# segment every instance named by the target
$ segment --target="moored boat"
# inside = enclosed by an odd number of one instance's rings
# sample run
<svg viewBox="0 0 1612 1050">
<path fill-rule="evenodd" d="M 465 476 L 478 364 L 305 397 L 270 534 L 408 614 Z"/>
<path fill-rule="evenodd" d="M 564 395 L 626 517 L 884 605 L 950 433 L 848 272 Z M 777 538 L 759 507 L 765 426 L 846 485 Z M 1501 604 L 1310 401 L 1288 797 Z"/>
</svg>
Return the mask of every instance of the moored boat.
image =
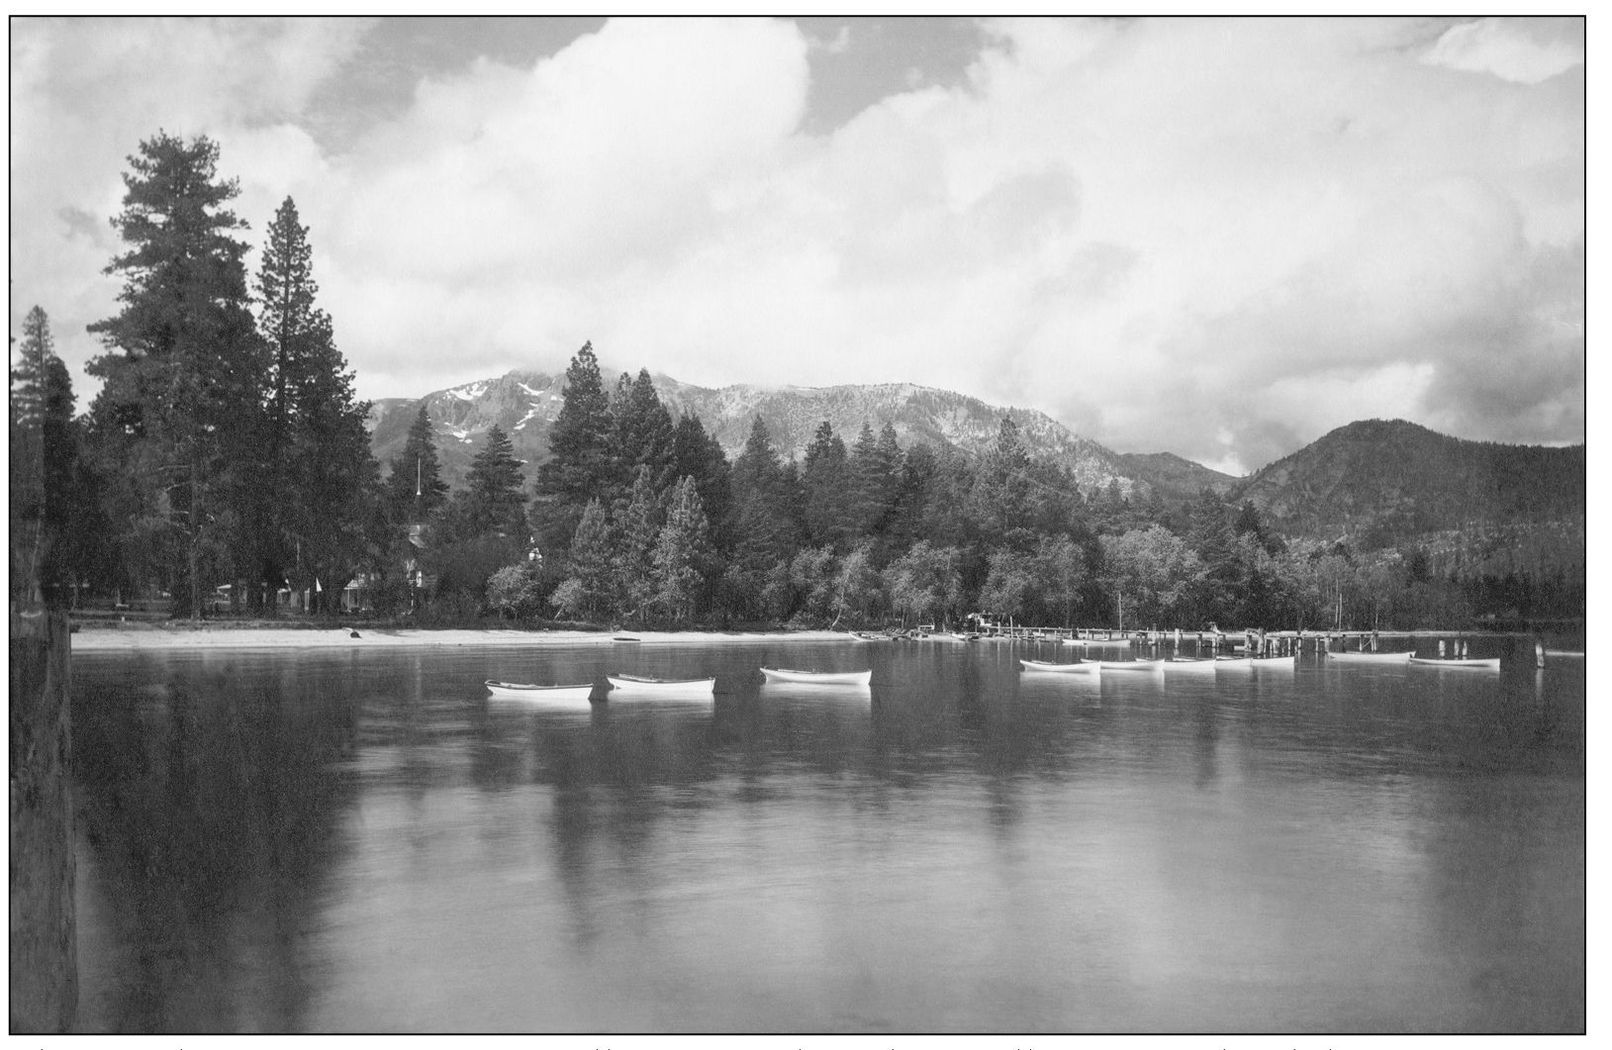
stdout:
<svg viewBox="0 0 1612 1050">
<path fill-rule="evenodd" d="M 1242 657 L 1226 657 L 1218 658 L 1215 662 L 1215 670 L 1220 671 L 1251 671 L 1253 666 L 1253 658 L 1244 656 Z"/>
<path fill-rule="evenodd" d="M 639 637 L 628 635 L 617 635 L 612 638 L 612 642 L 625 643 L 637 643 L 642 641 Z"/>
<path fill-rule="evenodd" d="M 593 683 L 577 685 L 546 685 L 502 682 L 488 679 L 484 684 L 494 697 L 555 701 L 588 701 L 594 689 Z"/>
<path fill-rule="evenodd" d="M 658 696 L 709 696 L 714 692 L 715 677 L 695 679 L 664 679 L 626 674 L 607 674 L 606 678 L 613 691 L 650 694 Z"/>
<path fill-rule="evenodd" d="M 1104 672 L 1113 671 L 1136 672 L 1159 672 L 1163 670 L 1164 660 L 1160 659 L 1152 660 L 1110 661 L 1096 661 Z"/>
<path fill-rule="evenodd" d="M 803 684 L 848 685 L 868 685 L 871 681 L 871 669 L 851 672 L 834 672 L 760 667 L 766 681 Z"/>
<path fill-rule="evenodd" d="M 1412 656 L 1408 662 L 1411 666 L 1432 667 L 1443 669 L 1481 670 L 1498 672 L 1500 668 L 1501 658 L 1421 658 Z"/>
<path fill-rule="evenodd" d="M 1374 652 L 1357 651 L 1353 652 L 1329 652 L 1325 654 L 1326 662 L 1401 665 L 1407 663 L 1414 655 L 1412 651 L 1398 652 Z"/>
<path fill-rule="evenodd" d="M 1046 661 L 1019 659 L 1024 671 L 1070 675 L 1076 674 L 1099 675 L 1100 665 L 1097 661 L 1083 661 L 1072 663 L 1058 663 Z"/>
<path fill-rule="evenodd" d="M 857 642 L 876 642 L 892 640 L 890 635 L 886 634 L 858 631 L 848 632 L 849 640 Z"/>
<path fill-rule="evenodd" d="M 1174 658 L 1163 661 L 1164 670 L 1168 673 L 1213 673 L 1218 661 L 1212 658 L 1191 659 L 1187 658 Z"/>
<path fill-rule="evenodd" d="M 1252 668 L 1266 670 L 1291 671 L 1296 669 L 1296 656 L 1289 655 L 1287 656 L 1275 656 L 1253 657 L 1246 658 Z"/>
</svg>

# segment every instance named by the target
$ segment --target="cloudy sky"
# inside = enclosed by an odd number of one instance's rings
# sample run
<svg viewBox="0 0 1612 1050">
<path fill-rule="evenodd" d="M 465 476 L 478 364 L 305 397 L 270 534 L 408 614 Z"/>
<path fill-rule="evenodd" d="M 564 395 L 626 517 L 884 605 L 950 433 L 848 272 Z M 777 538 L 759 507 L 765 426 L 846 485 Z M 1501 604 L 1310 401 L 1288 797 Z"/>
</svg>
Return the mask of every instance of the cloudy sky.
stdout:
<svg viewBox="0 0 1612 1050">
<path fill-rule="evenodd" d="M 82 363 L 102 349 L 83 327 L 114 312 L 118 283 L 100 273 L 119 246 L 107 219 L 119 210 L 127 155 L 157 130 L 215 138 L 254 246 L 287 194 L 309 226 L 321 296 L 364 397 L 410 396 L 517 368 L 561 369 L 586 339 L 613 368 L 648 368 L 703 385 L 909 381 L 1042 410 L 1117 451 L 1172 451 L 1233 472 L 1253 469 L 1354 418 L 1403 417 L 1460 437 L 1539 444 L 1585 440 L 1585 25 L 1579 19 L 677 20 L 588 19 L 11 20 L 11 333 L 32 305 L 43 306 L 86 400 Z"/>
</svg>

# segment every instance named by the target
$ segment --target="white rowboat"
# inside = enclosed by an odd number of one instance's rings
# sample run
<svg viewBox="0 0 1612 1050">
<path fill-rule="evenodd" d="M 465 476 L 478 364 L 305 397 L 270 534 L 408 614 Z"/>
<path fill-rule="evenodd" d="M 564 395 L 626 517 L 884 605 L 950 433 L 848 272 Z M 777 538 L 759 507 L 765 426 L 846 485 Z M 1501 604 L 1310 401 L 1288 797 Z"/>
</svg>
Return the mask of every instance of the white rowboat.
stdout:
<svg viewBox="0 0 1612 1050">
<path fill-rule="evenodd" d="M 624 674 L 606 675 L 613 691 L 650 694 L 661 696 L 709 696 L 714 692 L 715 677 L 684 680 L 671 680 Z"/>
<path fill-rule="evenodd" d="M 1153 660 L 1111 661 L 1096 661 L 1104 671 L 1153 672 L 1162 672 L 1165 661 L 1161 659 Z"/>
<path fill-rule="evenodd" d="M 1100 668 L 1099 662 L 1094 661 L 1085 661 L 1073 663 L 1058 663 L 1043 661 L 1020 659 L 1024 671 L 1070 675 L 1075 674 L 1098 675 Z"/>
<path fill-rule="evenodd" d="M 1188 672 L 1195 673 L 1213 673 L 1219 661 L 1212 658 L 1196 659 L 1183 659 L 1177 658 L 1164 661 L 1164 670 L 1168 673 Z"/>
<path fill-rule="evenodd" d="M 1481 670 L 1498 672 L 1500 668 L 1500 658 L 1421 658 L 1413 657 L 1408 662 L 1413 666 L 1435 667 L 1442 669 Z"/>
<path fill-rule="evenodd" d="M 1358 651 L 1354 652 L 1327 652 L 1325 659 L 1330 662 L 1349 663 L 1405 664 L 1414 656 L 1414 652 L 1369 652 Z"/>
<path fill-rule="evenodd" d="M 484 683 L 494 697 L 558 701 L 587 701 L 595 688 L 592 683 L 577 685 L 546 685 L 511 683 L 488 680 Z"/>
<path fill-rule="evenodd" d="M 1254 657 L 1246 658 L 1253 669 L 1292 671 L 1296 669 L 1296 658 L 1292 656 L 1275 656 L 1271 657 Z"/>
<path fill-rule="evenodd" d="M 762 667 L 761 671 L 767 681 L 803 684 L 847 685 L 869 685 L 871 681 L 871 669 L 852 672 L 825 672 Z"/>
</svg>

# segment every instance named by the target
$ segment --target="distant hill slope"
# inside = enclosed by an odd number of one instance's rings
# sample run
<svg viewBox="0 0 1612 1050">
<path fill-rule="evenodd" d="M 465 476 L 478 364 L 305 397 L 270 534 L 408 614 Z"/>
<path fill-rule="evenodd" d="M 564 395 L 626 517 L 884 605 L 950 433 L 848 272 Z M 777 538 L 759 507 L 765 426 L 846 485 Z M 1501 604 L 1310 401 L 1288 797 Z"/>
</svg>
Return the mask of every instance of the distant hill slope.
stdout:
<svg viewBox="0 0 1612 1050">
<path fill-rule="evenodd" d="M 1433 535 L 1477 537 L 1535 532 L 1583 536 L 1586 507 L 1586 446 L 1552 447 L 1495 444 L 1453 438 L 1403 420 L 1367 420 L 1348 424 L 1254 473 L 1231 491 L 1234 499 L 1252 501 L 1283 534 L 1345 540 L 1362 547 L 1386 546 Z"/>
<path fill-rule="evenodd" d="M 876 432 L 890 422 L 904 448 L 919 441 L 952 446 L 969 453 L 983 452 L 995 440 L 1004 412 L 1014 420 L 1031 455 L 1047 456 L 1070 468 L 1083 491 L 1105 488 L 1114 479 L 1125 492 L 1158 484 L 1169 490 L 1174 474 L 1191 474 L 1185 467 L 1155 472 L 1077 434 L 1039 411 L 994 406 L 961 394 L 909 384 L 849 385 L 819 388 L 790 387 L 770 389 L 741 385 L 710 389 L 655 374 L 654 386 L 674 417 L 685 411 L 694 413 L 732 458 L 742 450 L 755 416 L 761 415 L 782 455 L 801 457 L 819 425 L 825 418 L 849 448 L 865 422 Z M 516 455 L 528 464 L 528 478 L 548 458 L 548 432 L 563 403 L 564 376 L 516 370 L 504 376 L 431 393 L 423 399 L 435 427 L 444 478 L 457 488 L 493 422 L 509 435 Z M 412 398 L 377 400 L 371 415 L 372 447 L 384 467 L 400 452 L 421 401 Z M 1226 477 L 1172 456 L 1168 459 L 1226 481 Z M 609 389 L 619 373 L 602 369 Z"/>
<path fill-rule="evenodd" d="M 1169 452 L 1152 453 L 1126 453 L 1119 456 L 1120 463 L 1130 475 L 1158 487 L 1163 491 L 1192 496 L 1207 488 L 1223 496 L 1233 490 L 1242 479 L 1212 469 Z"/>
</svg>

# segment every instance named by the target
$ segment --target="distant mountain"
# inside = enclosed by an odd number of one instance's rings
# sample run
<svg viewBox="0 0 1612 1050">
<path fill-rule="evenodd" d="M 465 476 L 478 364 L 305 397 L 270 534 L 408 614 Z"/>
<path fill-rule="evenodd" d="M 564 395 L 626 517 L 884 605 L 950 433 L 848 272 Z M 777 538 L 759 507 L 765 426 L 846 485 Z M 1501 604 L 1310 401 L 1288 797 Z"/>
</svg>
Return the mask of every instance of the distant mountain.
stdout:
<svg viewBox="0 0 1612 1050">
<path fill-rule="evenodd" d="M 1195 476 L 1191 468 L 1226 483 L 1232 479 L 1175 457 L 1171 470 L 1154 469 L 1141 457 L 1125 457 L 1079 435 L 1039 411 L 994 406 L 961 394 L 908 384 L 849 385 L 819 388 L 789 387 L 771 389 L 742 385 L 711 389 L 684 383 L 666 375 L 653 375 L 656 391 L 673 415 L 692 411 L 732 458 L 742 450 L 756 415 L 760 414 L 783 457 L 802 457 L 818 426 L 826 419 L 849 448 L 865 422 L 876 432 L 889 421 L 904 448 L 919 441 L 952 446 L 968 453 L 982 453 L 995 439 L 1004 413 L 1015 421 L 1028 451 L 1069 467 L 1082 490 L 1093 491 L 1117 480 L 1124 493 L 1156 485 L 1169 490 L 1174 474 Z M 516 370 L 504 376 L 431 393 L 423 399 L 435 427 L 444 479 L 457 488 L 491 425 L 496 422 L 510 438 L 516 455 L 528 464 L 528 478 L 548 457 L 548 432 L 563 403 L 564 376 Z M 400 453 L 421 400 L 389 399 L 376 402 L 371 415 L 372 447 L 384 466 Z M 608 390 L 619 373 L 602 369 Z"/>
<path fill-rule="evenodd" d="M 1223 496 L 1235 488 L 1242 479 L 1209 468 L 1171 453 L 1126 453 L 1119 456 L 1120 463 L 1129 475 L 1156 487 L 1163 493 L 1191 497 L 1207 488 Z"/>
<path fill-rule="evenodd" d="M 1290 537 L 1342 540 L 1358 549 L 1417 544 L 1439 555 L 1440 566 L 1483 566 L 1505 571 L 1539 565 L 1582 564 L 1585 529 L 1586 471 L 1585 446 L 1558 448 L 1493 444 L 1447 437 L 1410 422 L 1370 420 L 1351 423 L 1244 478 L 1235 478 L 1169 453 L 1118 454 L 1036 411 L 995 406 L 962 394 L 907 384 L 764 389 L 743 384 L 709 389 L 655 374 L 655 388 L 672 413 L 694 412 L 731 457 L 738 456 L 759 413 L 784 457 L 800 457 L 825 418 L 850 447 L 865 422 L 876 432 L 889 421 L 904 448 L 921 441 L 981 454 L 995 439 L 1004 413 L 1017 423 L 1028 451 L 1067 466 L 1085 493 L 1103 489 L 1116 480 L 1124 493 L 1158 494 L 1166 501 L 1191 498 L 1207 487 L 1234 503 L 1250 500 L 1277 531 Z M 506 375 L 432 393 L 422 398 L 435 426 L 444 479 L 457 488 L 493 422 L 503 427 L 531 480 L 548 455 L 548 433 L 563 403 L 564 376 L 516 370 Z M 376 401 L 372 413 L 372 447 L 384 466 L 399 454 L 422 399 Z M 611 389 L 618 372 L 602 370 Z"/>
<path fill-rule="evenodd" d="M 1582 548 L 1586 510 L 1586 446 L 1554 447 L 1510 445 L 1460 440 L 1402 420 L 1367 420 L 1348 424 L 1258 471 L 1231 490 L 1233 499 L 1251 501 L 1283 534 L 1342 540 L 1366 548 L 1427 541 L 1480 561 L 1498 549 L 1547 542 L 1556 552 Z"/>
</svg>

